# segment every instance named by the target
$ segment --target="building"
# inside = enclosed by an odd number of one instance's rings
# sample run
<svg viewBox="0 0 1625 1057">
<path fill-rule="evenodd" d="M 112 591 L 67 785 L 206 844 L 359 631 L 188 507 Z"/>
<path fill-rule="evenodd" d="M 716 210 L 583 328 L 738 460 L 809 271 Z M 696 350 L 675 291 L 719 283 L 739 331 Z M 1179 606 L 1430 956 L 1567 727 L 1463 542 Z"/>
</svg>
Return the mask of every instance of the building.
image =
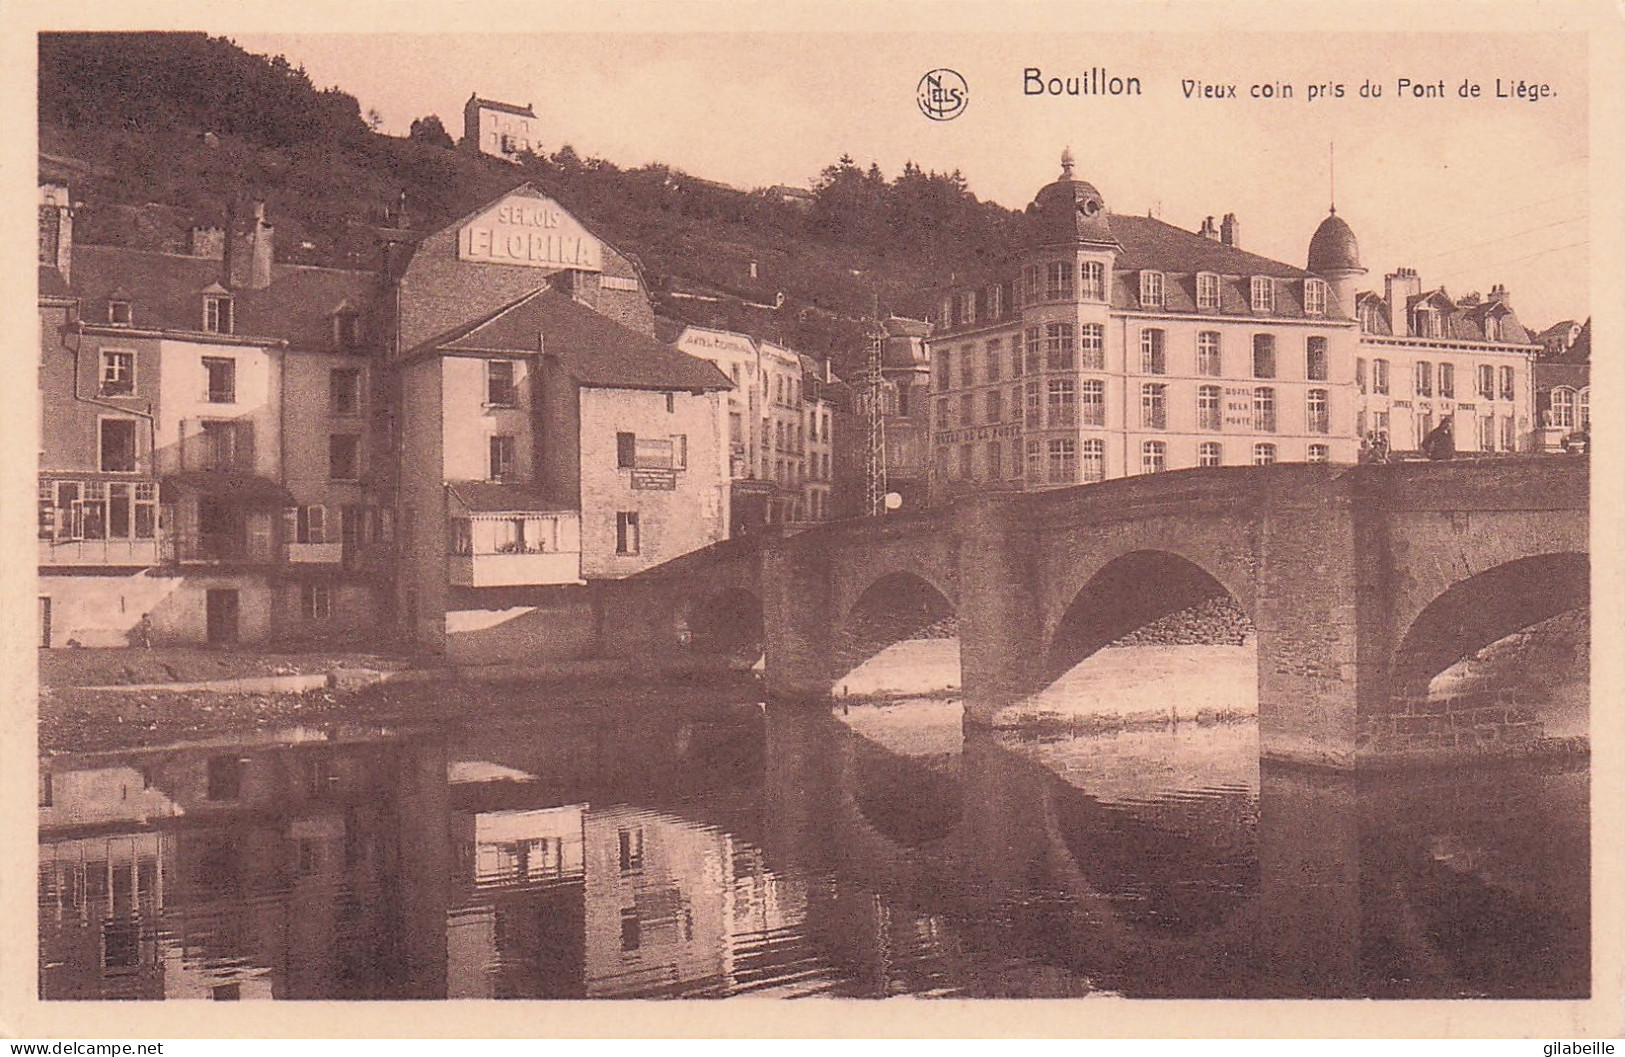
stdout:
<svg viewBox="0 0 1625 1057">
<path fill-rule="evenodd" d="M 1575 330 L 1573 339 L 1560 347 L 1547 346 L 1547 351 L 1536 363 L 1534 368 L 1536 409 L 1540 427 L 1537 434 L 1540 451 L 1584 451 L 1589 445 L 1590 426 L 1589 403 L 1589 362 L 1591 339 L 1591 323 L 1589 319 Z"/>
<path fill-rule="evenodd" d="M 1051 488 L 1182 467 L 1267 464 L 1281 461 L 1353 463 L 1368 430 L 1384 431 L 1395 449 L 1413 449 L 1437 420 L 1466 411 L 1477 417 L 1472 435 L 1489 440 L 1483 450 L 1516 451 L 1529 446 L 1532 348 L 1501 287 L 1488 298 L 1452 300 L 1442 289 L 1424 293 L 1413 271 L 1396 272 L 1384 297 L 1354 292 L 1362 267 L 1353 231 L 1334 209 L 1312 236 L 1306 269 L 1245 252 L 1234 213 L 1189 232 L 1155 218 L 1111 214 L 1097 189 L 1075 177 L 1069 151 L 1059 179 L 1039 191 L 1027 213 L 1024 245 L 982 286 L 945 291 L 931 349 L 932 501 L 969 491 Z"/>
<path fill-rule="evenodd" d="M 1416 451 L 1435 425 L 1450 418 L 1457 452 L 1510 453 L 1534 450 L 1539 446 L 1534 431 L 1534 362 L 1540 347 L 1518 321 L 1505 287 L 1496 285 L 1486 298 L 1474 293 L 1453 299 L 1442 287 L 1424 291 L 1416 270 L 1401 268 L 1386 276 L 1384 293 L 1362 292 L 1356 301 L 1361 333 L 1356 371 L 1359 411 L 1356 428 L 1361 437 L 1368 429 L 1386 437 L 1388 447 L 1395 452 Z"/>
<path fill-rule="evenodd" d="M 826 362 L 741 333 L 688 324 L 675 334 L 672 344 L 689 355 L 714 364 L 735 383 L 727 397 L 728 469 L 730 484 L 730 536 L 741 536 L 771 525 L 792 525 L 827 520 L 834 515 L 834 434 L 841 384 Z"/>
<path fill-rule="evenodd" d="M 530 103 L 523 107 L 471 95 L 464 108 L 464 131 L 462 143 L 466 150 L 513 162 L 526 152 L 540 152 L 540 123 Z"/>
<path fill-rule="evenodd" d="M 930 427 L 931 347 L 928 339 L 932 328 L 929 322 L 893 316 L 882 321 L 879 386 L 866 368 L 858 373 L 850 388 L 850 430 L 835 449 L 834 489 L 837 518 L 873 514 L 868 508 L 871 407 L 878 391 L 883 420 L 883 465 L 887 492 L 898 495 L 901 510 L 913 510 L 930 504 Z"/>
<path fill-rule="evenodd" d="M 276 264 L 272 229 L 259 209 L 247 232 L 195 231 L 187 256 L 71 244 L 72 210 L 62 187 L 42 189 L 40 265 L 42 444 L 39 496 L 42 643 L 116 647 L 137 641 L 234 643 L 404 634 L 423 648 L 467 659 L 580 656 L 595 648 L 591 582 L 625 576 L 725 537 L 729 518 L 723 403 L 726 375 L 653 339 L 653 311 L 635 265 L 527 184 L 435 233 L 388 232 L 383 267 L 373 272 Z"/>
</svg>

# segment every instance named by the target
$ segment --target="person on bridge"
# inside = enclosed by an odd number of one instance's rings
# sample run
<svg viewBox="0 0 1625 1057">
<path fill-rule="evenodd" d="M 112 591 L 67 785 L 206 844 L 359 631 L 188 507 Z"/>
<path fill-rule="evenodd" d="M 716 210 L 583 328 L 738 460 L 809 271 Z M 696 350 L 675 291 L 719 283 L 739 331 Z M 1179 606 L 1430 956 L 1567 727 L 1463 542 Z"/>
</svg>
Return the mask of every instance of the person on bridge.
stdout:
<svg viewBox="0 0 1625 1057">
<path fill-rule="evenodd" d="M 1431 460 L 1451 460 L 1455 454 L 1452 426 L 1453 417 L 1445 417 L 1424 439 L 1421 446 L 1422 453 Z"/>
</svg>

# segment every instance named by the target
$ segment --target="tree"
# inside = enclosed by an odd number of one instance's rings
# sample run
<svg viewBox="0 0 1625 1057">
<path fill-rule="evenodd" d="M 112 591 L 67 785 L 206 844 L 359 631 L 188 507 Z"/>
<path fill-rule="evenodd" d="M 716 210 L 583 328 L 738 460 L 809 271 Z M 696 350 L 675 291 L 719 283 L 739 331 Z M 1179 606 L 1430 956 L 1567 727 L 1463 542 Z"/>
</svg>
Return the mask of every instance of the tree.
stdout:
<svg viewBox="0 0 1625 1057">
<path fill-rule="evenodd" d="M 366 113 L 366 120 L 367 124 L 372 131 L 377 132 L 383 123 L 384 118 L 381 112 L 375 108 L 369 108 Z"/>
<path fill-rule="evenodd" d="M 411 124 L 408 139 L 422 142 L 428 145 L 452 149 L 455 145 L 453 139 L 444 127 L 438 115 L 433 114 L 414 120 Z"/>
</svg>

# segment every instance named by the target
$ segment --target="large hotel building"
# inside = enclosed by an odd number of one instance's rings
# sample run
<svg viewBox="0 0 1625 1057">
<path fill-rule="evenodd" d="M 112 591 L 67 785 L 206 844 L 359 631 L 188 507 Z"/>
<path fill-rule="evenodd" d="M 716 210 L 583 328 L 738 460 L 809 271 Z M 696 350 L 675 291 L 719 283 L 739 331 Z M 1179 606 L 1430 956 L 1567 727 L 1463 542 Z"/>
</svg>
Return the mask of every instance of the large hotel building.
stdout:
<svg viewBox="0 0 1625 1057">
<path fill-rule="evenodd" d="M 1532 364 L 1537 348 L 1513 315 L 1505 289 L 1454 300 L 1442 289 L 1423 291 L 1416 273 L 1404 268 L 1390 276 L 1383 296 L 1356 293 L 1362 267 L 1353 230 L 1333 211 L 1313 234 L 1305 269 L 1244 251 L 1233 214 L 1192 233 L 1154 218 L 1111 214 L 1097 188 L 1075 177 L 1069 151 L 1059 179 L 1040 190 L 1027 212 L 1025 245 L 995 282 L 947 291 L 941 298 L 931 350 L 932 496 L 935 501 L 967 491 L 1060 487 L 1176 468 L 1299 461 L 1353 463 L 1369 434 L 1398 451 L 1414 449 L 1436 422 L 1453 417 L 1458 448 L 1511 453 L 1531 446 Z"/>
</svg>

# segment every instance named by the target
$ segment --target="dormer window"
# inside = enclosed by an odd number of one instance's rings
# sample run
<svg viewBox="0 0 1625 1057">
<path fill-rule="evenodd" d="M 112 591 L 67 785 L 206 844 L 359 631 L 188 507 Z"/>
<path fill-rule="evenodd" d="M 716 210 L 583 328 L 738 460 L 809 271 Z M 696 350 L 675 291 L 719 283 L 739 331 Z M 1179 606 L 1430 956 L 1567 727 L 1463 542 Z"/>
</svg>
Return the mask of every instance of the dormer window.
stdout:
<svg viewBox="0 0 1625 1057">
<path fill-rule="evenodd" d="M 234 334 L 233 301 L 229 295 L 212 294 L 204 296 L 203 313 L 203 330 L 209 333 Z"/>
<path fill-rule="evenodd" d="M 1442 318 L 1439 312 L 1429 307 L 1419 307 L 1414 311 L 1415 323 L 1415 332 L 1418 336 L 1430 338 L 1437 338 L 1442 336 L 1443 326 Z"/>
<path fill-rule="evenodd" d="M 110 325 L 129 326 L 133 321 L 133 313 L 131 301 L 122 299 L 113 299 L 108 301 L 108 315 L 107 320 Z"/>
<path fill-rule="evenodd" d="M 1251 279 L 1250 301 L 1252 312 L 1273 313 L 1275 309 L 1274 284 L 1272 278 L 1259 276 Z"/>
<path fill-rule="evenodd" d="M 334 333 L 336 346 L 341 349 L 352 349 L 361 345 L 361 332 L 359 316 L 353 309 L 337 312 L 334 317 Z"/>
<path fill-rule="evenodd" d="M 1202 310 L 1215 310 L 1219 308 L 1220 300 L 1219 276 L 1212 273 L 1198 273 L 1196 278 L 1197 284 L 1197 309 Z"/>
<path fill-rule="evenodd" d="M 1377 305 L 1369 300 L 1360 305 L 1358 313 L 1361 330 L 1366 333 L 1374 333 L 1378 330 L 1379 312 Z"/>
<path fill-rule="evenodd" d="M 1327 287 L 1324 281 L 1312 278 L 1305 280 L 1304 288 L 1304 310 L 1307 315 L 1322 316 L 1326 314 L 1327 306 Z"/>
<path fill-rule="evenodd" d="M 1164 274 L 1157 271 L 1141 271 L 1140 276 L 1140 301 L 1142 307 L 1162 307 L 1164 303 Z"/>
</svg>

